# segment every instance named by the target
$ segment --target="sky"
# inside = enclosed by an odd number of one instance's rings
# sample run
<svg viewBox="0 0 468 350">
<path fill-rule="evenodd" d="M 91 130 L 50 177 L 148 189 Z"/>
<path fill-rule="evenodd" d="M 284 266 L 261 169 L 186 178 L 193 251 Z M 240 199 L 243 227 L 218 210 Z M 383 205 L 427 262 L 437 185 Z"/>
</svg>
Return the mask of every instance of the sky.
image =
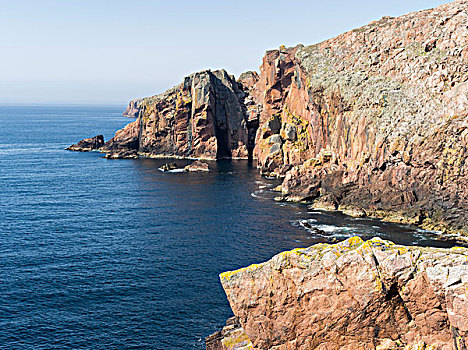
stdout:
<svg viewBox="0 0 468 350">
<path fill-rule="evenodd" d="M 200 70 L 223 68 L 236 76 L 246 70 L 257 70 L 266 50 L 277 48 L 281 45 L 294 46 L 300 43 L 306 45 L 317 43 L 385 16 L 397 16 L 413 11 L 435 7 L 450 2 L 442 0 L 263 0 L 163 0 L 0 0 L 0 104 L 93 104 L 124 105 L 131 99 L 160 93 L 181 82 L 184 76 Z"/>
</svg>

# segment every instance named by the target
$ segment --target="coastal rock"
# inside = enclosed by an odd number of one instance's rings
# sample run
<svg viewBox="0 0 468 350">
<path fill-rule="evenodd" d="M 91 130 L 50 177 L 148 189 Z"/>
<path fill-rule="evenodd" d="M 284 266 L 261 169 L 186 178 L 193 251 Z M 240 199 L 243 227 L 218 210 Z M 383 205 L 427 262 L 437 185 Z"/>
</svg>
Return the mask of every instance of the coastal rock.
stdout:
<svg viewBox="0 0 468 350">
<path fill-rule="evenodd" d="M 224 70 L 212 71 L 208 70 L 193 74 L 185 78 L 181 84 L 159 95 L 130 102 L 126 114 L 138 115 L 137 120 L 116 133 L 115 137 L 105 145 L 105 149 L 113 150 L 118 149 L 134 149 L 141 155 L 148 157 L 172 157 L 208 159 L 239 158 L 248 158 L 252 152 L 255 132 L 258 122 L 247 115 L 248 111 L 244 103 L 249 90 L 249 86 L 244 87 Z M 255 80 L 255 73 L 249 77 L 245 76 L 246 84 L 252 84 Z"/>
<path fill-rule="evenodd" d="M 76 144 L 70 146 L 65 150 L 78 151 L 84 152 L 88 151 L 97 150 L 101 148 L 104 144 L 104 139 L 103 135 L 98 135 L 91 138 L 87 138 L 80 141 Z"/>
<path fill-rule="evenodd" d="M 234 271 L 222 273 L 220 279 L 233 311 L 254 349 L 404 349 L 466 349 L 468 342 L 468 248 L 443 249 L 399 246 L 376 237 L 365 242 L 356 236 L 336 244 L 319 244 L 303 249 L 297 249 L 276 255 L 269 261 Z M 218 346 L 209 349 L 224 349 Z"/>
<path fill-rule="evenodd" d="M 208 164 L 204 162 L 198 160 L 183 168 L 188 172 L 209 172 L 210 170 L 210 168 Z"/>
<path fill-rule="evenodd" d="M 176 163 L 170 162 L 172 163 L 165 163 L 162 167 L 158 168 L 163 171 L 169 171 L 178 169 L 178 165 Z"/>
<path fill-rule="evenodd" d="M 320 194 L 315 200 L 335 208 L 339 206 L 364 210 L 368 216 L 379 217 L 387 220 L 421 225 L 426 228 L 453 233 L 468 233 L 468 141 L 468 1 L 455 1 L 437 8 L 408 14 L 397 18 L 387 17 L 312 46 L 299 46 L 268 51 L 263 60 L 258 81 L 252 89 L 258 91 L 251 94 L 260 107 L 259 124 L 254 152 L 261 172 L 267 175 L 285 177 L 282 188 L 283 200 L 301 201 L 313 199 L 316 192 Z M 284 172 L 284 166 L 289 166 L 291 170 Z"/>
<path fill-rule="evenodd" d="M 113 138 L 112 138 L 101 148 L 105 151 L 112 151 L 113 153 L 117 153 L 120 151 L 131 151 L 138 152 L 139 146 L 139 137 L 141 128 L 138 118 L 136 121 L 132 122 L 127 125 L 122 129 L 117 131 Z"/>
<path fill-rule="evenodd" d="M 135 150 L 117 150 L 115 151 L 111 151 L 106 153 L 104 157 L 104 158 L 111 159 L 135 159 L 140 158 Z"/>
<path fill-rule="evenodd" d="M 131 101 L 125 114 L 138 117 L 118 133 L 101 148 L 107 152 L 134 151 L 141 157 L 171 157 L 196 159 L 255 158 L 261 174 L 283 178 L 281 201 L 316 201 L 314 205 L 326 208 L 346 208 L 347 212 L 364 211 L 367 216 L 403 223 L 409 223 L 450 234 L 468 234 L 468 78 L 468 1 L 458 0 L 432 9 L 410 13 L 397 18 L 386 17 L 317 44 L 267 51 L 260 67 L 260 74 L 251 71 L 243 73 L 237 81 L 224 70 L 204 71 L 185 77 L 182 83 L 159 95 Z"/>
<path fill-rule="evenodd" d="M 140 107 L 143 105 L 145 98 L 138 98 L 140 99 L 135 99 L 130 101 L 127 107 L 123 113 L 123 116 L 134 118 L 138 118 L 140 111 Z"/>
</svg>

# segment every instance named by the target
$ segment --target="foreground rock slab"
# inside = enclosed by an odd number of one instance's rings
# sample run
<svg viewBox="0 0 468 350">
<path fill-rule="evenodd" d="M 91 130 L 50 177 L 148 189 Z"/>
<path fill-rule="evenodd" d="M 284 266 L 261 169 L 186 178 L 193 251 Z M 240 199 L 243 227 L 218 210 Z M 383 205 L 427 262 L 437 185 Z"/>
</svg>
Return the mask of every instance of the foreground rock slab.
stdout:
<svg viewBox="0 0 468 350">
<path fill-rule="evenodd" d="M 374 238 L 365 242 L 357 236 L 336 244 L 319 244 L 306 248 L 280 253 L 267 262 L 250 266 L 239 270 L 222 273 L 220 279 L 233 311 L 254 349 L 442 349 L 466 349 L 468 345 L 468 248 L 444 249 L 400 246 L 378 238 Z"/>
<path fill-rule="evenodd" d="M 84 152 L 88 151 L 97 150 L 101 148 L 104 144 L 104 139 L 103 135 L 98 135 L 91 138 L 87 138 L 80 141 L 76 144 L 70 146 L 65 150 L 78 151 Z"/>
</svg>

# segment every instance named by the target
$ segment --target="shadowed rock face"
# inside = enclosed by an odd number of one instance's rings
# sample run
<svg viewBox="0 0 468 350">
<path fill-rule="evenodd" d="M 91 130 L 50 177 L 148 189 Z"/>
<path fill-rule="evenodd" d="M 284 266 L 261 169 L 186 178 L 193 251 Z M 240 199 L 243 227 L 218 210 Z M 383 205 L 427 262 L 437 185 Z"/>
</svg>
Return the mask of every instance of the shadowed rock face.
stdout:
<svg viewBox="0 0 468 350">
<path fill-rule="evenodd" d="M 193 74 L 185 78 L 183 83 L 159 95 L 148 98 L 132 101 L 126 110 L 133 111 L 138 110 L 138 119 L 123 129 L 117 132 L 114 138 L 107 143 L 104 148 L 108 150 L 125 149 L 136 149 L 140 155 L 152 157 L 157 156 L 172 156 L 190 158 L 219 159 L 226 158 L 248 158 L 253 149 L 253 138 L 258 122 L 248 118 L 244 100 L 248 92 L 248 85 L 244 93 L 242 85 L 224 71 L 205 71 Z M 251 81 L 256 75 L 252 74 Z"/>
<path fill-rule="evenodd" d="M 219 275 L 233 311 L 255 349 L 402 349 L 406 346 L 410 349 L 424 349 L 423 343 L 432 349 L 466 349 L 468 342 L 468 248 L 441 249 L 398 246 L 378 238 L 364 242 L 357 236 L 337 244 L 319 244 L 306 248 L 280 253 L 267 262 Z"/>
</svg>

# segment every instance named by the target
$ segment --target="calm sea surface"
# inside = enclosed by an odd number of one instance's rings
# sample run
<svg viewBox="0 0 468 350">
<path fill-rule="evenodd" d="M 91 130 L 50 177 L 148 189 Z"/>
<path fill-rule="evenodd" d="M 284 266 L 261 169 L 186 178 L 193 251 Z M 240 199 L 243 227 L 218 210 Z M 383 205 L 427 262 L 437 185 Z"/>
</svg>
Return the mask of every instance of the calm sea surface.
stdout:
<svg viewBox="0 0 468 350">
<path fill-rule="evenodd" d="M 103 134 L 106 140 L 131 120 L 121 116 L 123 107 L 0 107 L 0 349 L 204 349 L 204 337 L 219 329 L 232 314 L 218 279 L 218 273 L 269 259 L 273 255 L 281 251 L 357 234 L 365 238 L 379 236 L 399 243 L 447 246 L 451 244 L 435 241 L 435 235 L 412 228 L 311 210 L 304 205 L 282 204 L 273 201 L 274 194 L 269 190 L 279 182 L 260 177 L 254 166 L 242 161 L 212 163 L 213 172 L 200 174 L 166 173 L 157 171 L 163 160 L 106 160 L 98 152 L 80 153 L 64 151 L 65 147 L 85 137 Z"/>
</svg>

